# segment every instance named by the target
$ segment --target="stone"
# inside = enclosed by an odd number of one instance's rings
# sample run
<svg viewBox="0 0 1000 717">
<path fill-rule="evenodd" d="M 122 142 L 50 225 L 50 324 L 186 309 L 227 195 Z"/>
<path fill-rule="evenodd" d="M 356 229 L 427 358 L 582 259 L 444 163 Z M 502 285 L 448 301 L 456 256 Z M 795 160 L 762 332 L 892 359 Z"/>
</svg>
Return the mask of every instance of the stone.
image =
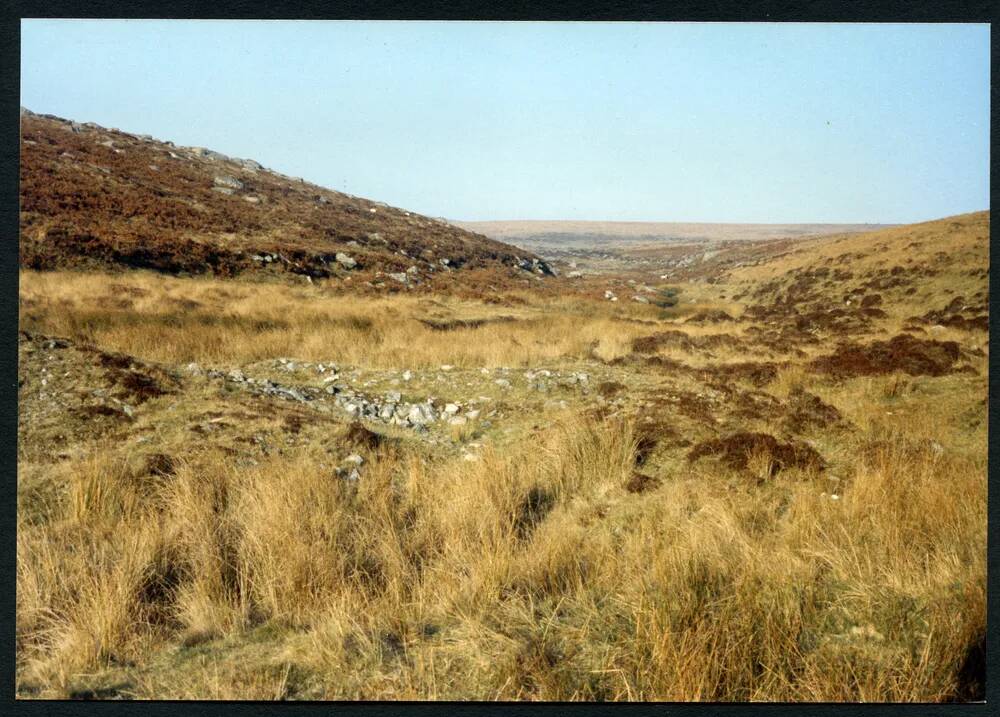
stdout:
<svg viewBox="0 0 1000 717">
<path fill-rule="evenodd" d="M 415 404 L 411 406 L 407 416 L 409 423 L 415 426 L 422 426 L 434 421 L 436 417 L 434 413 L 433 407 L 427 404 Z"/>
<path fill-rule="evenodd" d="M 606 300 L 614 301 L 618 299 L 617 298 L 615 294 L 611 291 L 610 290 L 606 290 L 604 296 Z"/>
<path fill-rule="evenodd" d="M 449 425 L 458 426 L 467 424 L 468 420 L 466 416 L 455 416 L 448 420 Z"/>
<path fill-rule="evenodd" d="M 357 266 L 357 262 L 350 256 L 344 253 L 338 252 L 335 257 L 336 261 L 346 268 L 351 270 Z"/>
<path fill-rule="evenodd" d="M 502 388 L 507 389 L 511 387 L 511 383 L 509 380 L 500 378 L 502 379 L 497 379 L 493 382 Z"/>
<path fill-rule="evenodd" d="M 407 284 L 409 279 L 408 275 L 405 273 L 399 272 L 401 273 L 389 273 L 388 276 L 392 279 L 398 282 L 403 284 Z"/>
<path fill-rule="evenodd" d="M 244 183 L 234 177 L 227 175 L 220 175 L 214 177 L 213 181 L 216 186 L 238 190 L 244 188 Z"/>
<path fill-rule="evenodd" d="M 466 412 L 466 417 L 470 420 L 475 420 L 480 416 L 481 412 L 479 409 L 473 409 Z"/>
<path fill-rule="evenodd" d="M 351 463 L 357 466 L 360 466 L 364 464 L 364 459 L 361 455 L 357 454 L 351 454 L 344 459 L 343 463 Z"/>
<path fill-rule="evenodd" d="M 405 370 L 401 375 L 403 381 L 408 382 L 413 378 L 413 373 L 409 370 Z"/>
<path fill-rule="evenodd" d="M 454 403 L 449 403 L 444 407 L 444 411 L 446 414 L 453 415 L 458 413 L 460 409 L 458 405 Z"/>
<path fill-rule="evenodd" d="M 632 297 L 633 301 L 646 304 L 650 303 L 648 298 L 643 296 L 635 295 Z"/>
</svg>

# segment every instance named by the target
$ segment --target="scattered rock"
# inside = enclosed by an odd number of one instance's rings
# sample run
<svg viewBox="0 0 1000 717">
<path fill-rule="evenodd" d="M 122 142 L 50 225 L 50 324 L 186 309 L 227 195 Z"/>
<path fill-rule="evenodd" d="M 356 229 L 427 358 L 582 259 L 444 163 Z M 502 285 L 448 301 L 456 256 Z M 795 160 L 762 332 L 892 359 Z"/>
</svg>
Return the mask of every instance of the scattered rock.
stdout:
<svg viewBox="0 0 1000 717">
<path fill-rule="evenodd" d="M 335 256 L 335 260 L 344 267 L 348 269 L 352 269 L 356 267 L 357 263 L 354 258 L 342 252 L 338 252 Z"/>
<path fill-rule="evenodd" d="M 239 190 L 244 188 L 244 183 L 234 177 L 227 175 L 214 176 L 213 182 L 216 187 L 228 188 L 234 190 Z"/>
</svg>

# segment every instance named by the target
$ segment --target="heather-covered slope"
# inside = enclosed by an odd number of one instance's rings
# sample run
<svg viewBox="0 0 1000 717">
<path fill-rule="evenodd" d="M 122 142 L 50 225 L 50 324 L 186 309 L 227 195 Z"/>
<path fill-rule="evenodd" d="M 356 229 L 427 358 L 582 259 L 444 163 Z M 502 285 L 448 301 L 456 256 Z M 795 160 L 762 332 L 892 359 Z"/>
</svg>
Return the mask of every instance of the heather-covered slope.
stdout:
<svg viewBox="0 0 1000 717">
<path fill-rule="evenodd" d="M 248 273 L 291 272 L 315 278 L 360 275 L 377 281 L 379 272 L 399 275 L 388 279 L 388 285 L 420 285 L 444 271 L 454 283 L 459 269 L 496 269 L 508 277 L 551 273 L 547 265 L 532 254 L 434 219 L 368 200 L 339 193 L 266 169 L 253 160 L 231 158 L 203 148 L 178 146 L 151 138 L 21 110 L 21 265 L 34 269 L 133 267 L 175 273 L 233 275 Z"/>
</svg>

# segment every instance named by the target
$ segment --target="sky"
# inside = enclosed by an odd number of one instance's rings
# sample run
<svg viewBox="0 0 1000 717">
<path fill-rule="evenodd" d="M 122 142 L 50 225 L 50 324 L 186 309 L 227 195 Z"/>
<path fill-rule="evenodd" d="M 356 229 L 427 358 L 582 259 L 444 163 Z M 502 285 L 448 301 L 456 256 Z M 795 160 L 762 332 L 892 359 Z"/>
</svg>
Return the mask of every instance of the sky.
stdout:
<svg viewBox="0 0 1000 717">
<path fill-rule="evenodd" d="M 21 30 L 21 104 L 29 109 L 257 160 L 269 168 L 344 192 L 452 220 L 545 219 L 767 223 L 909 223 L 989 208 L 989 25 L 281 21 L 23 20 Z"/>
</svg>

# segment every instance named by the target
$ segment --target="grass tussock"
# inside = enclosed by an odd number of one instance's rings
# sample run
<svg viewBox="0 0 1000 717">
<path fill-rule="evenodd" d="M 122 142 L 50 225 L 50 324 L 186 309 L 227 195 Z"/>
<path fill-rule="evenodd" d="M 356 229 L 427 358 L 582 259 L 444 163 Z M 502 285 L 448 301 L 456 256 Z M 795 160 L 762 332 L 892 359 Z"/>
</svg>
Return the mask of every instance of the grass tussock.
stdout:
<svg viewBox="0 0 1000 717">
<path fill-rule="evenodd" d="M 855 462 L 835 501 L 815 479 L 783 474 L 750 489 L 718 477 L 681 473 L 640 495 L 624 490 L 635 466 L 636 438 L 628 422 L 566 418 L 502 455 L 486 446 L 478 459 L 431 464 L 417 452 L 387 447 L 374 450 L 358 483 L 337 479 L 310 447 L 239 468 L 219 454 L 194 451 L 167 476 L 141 475 L 117 454 L 99 453 L 72 465 L 64 499 L 45 519 L 21 524 L 18 536 L 17 617 L 20 686 L 48 696 L 66 695 L 97 674 L 127 675 L 119 694 L 136 697 L 441 699 L 941 701 L 961 692 L 960 662 L 985 631 L 985 462 L 933 452 L 900 431 L 871 429 L 855 437 Z M 208 665 L 202 646 L 212 644 L 224 657 Z"/>
</svg>

